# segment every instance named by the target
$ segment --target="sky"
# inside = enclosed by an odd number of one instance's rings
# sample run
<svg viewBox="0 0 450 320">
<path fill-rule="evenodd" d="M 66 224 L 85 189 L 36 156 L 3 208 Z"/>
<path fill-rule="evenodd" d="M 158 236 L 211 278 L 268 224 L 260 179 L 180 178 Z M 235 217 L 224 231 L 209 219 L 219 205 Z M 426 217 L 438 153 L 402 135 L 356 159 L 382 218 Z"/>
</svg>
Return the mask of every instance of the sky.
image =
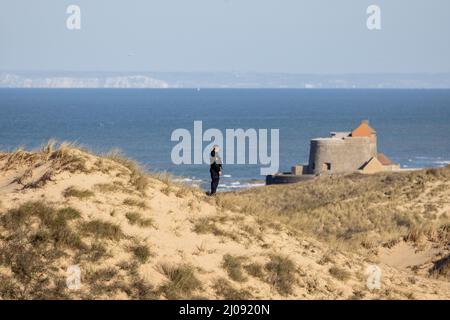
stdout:
<svg viewBox="0 0 450 320">
<path fill-rule="evenodd" d="M 100 71 L 141 72 L 145 71 L 168 72 L 266 72 L 336 74 L 345 73 L 383 73 L 450 72 L 450 1 L 444 0 L 200 0 L 0 0 L 0 71 Z M 381 30 L 369 31 L 366 26 L 367 6 L 377 4 L 381 9 Z M 78 5 L 81 9 L 81 30 L 68 30 L 66 26 L 67 15 L 66 10 L 69 5 Z"/>
</svg>

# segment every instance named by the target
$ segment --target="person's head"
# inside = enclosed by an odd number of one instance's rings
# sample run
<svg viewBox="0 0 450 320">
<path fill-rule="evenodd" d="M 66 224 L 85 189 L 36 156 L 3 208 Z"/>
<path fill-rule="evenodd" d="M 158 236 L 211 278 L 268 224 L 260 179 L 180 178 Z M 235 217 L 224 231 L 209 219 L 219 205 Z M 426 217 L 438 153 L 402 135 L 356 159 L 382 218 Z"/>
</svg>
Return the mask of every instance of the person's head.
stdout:
<svg viewBox="0 0 450 320">
<path fill-rule="evenodd" d="M 214 150 L 217 154 L 218 153 L 220 149 L 219 145 L 214 145 L 213 148 L 213 152 Z"/>
</svg>

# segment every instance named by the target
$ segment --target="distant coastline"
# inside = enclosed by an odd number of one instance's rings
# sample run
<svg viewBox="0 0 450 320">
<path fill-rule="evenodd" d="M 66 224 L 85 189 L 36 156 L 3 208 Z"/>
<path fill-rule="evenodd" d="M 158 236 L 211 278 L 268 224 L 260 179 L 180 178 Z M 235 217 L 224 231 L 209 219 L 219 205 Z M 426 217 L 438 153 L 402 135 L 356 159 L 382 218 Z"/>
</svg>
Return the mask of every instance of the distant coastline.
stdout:
<svg viewBox="0 0 450 320">
<path fill-rule="evenodd" d="M 280 73 L 230 72 L 96 72 L 92 71 L 86 72 L 52 72 L 0 71 L 0 88 L 126 88 L 134 89 L 139 88 L 156 88 L 160 89 L 173 88 L 244 88 L 249 89 L 253 88 L 294 89 L 450 89 L 450 73 L 411 73 L 345 74 L 302 74 Z"/>
</svg>

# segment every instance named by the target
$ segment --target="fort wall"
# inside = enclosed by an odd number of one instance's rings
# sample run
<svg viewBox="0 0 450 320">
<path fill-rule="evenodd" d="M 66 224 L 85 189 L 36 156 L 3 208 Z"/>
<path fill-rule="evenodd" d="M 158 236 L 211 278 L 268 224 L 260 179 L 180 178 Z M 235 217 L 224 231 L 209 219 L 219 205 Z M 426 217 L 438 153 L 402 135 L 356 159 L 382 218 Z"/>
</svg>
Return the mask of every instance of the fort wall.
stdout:
<svg viewBox="0 0 450 320">
<path fill-rule="evenodd" d="M 345 139 L 329 138 L 319 138 L 311 140 L 309 164 L 308 169 L 309 173 L 314 174 L 329 173 L 334 174 L 354 172 L 361 168 L 366 162 L 376 155 L 376 140 L 370 137 L 350 137 Z"/>
</svg>

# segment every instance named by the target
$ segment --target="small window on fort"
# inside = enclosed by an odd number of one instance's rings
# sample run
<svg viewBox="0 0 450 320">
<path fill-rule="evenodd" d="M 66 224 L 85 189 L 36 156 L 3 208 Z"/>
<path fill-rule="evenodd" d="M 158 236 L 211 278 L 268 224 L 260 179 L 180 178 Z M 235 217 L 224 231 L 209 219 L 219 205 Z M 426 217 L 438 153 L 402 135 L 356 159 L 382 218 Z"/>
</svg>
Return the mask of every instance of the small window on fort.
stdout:
<svg viewBox="0 0 450 320">
<path fill-rule="evenodd" d="M 323 168 L 325 170 L 330 171 L 331 169 L 331 163 L 324 163 Z"/>
</svg>

